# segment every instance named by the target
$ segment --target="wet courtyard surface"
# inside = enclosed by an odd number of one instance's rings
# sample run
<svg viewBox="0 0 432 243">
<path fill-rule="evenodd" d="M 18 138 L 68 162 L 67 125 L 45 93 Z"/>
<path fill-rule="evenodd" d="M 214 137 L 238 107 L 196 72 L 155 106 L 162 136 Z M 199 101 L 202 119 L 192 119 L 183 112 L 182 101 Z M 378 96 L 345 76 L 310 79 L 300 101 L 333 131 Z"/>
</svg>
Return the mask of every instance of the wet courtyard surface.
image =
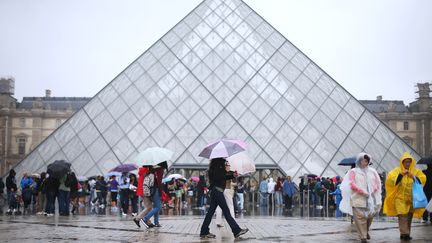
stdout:
<svg viewBox="0 0 432 243">
<path fill-rule="evenodd" d="M 346 217 L 338 218 L 333 217 L 334 212 L 330 211 L 312 209 L 305 213 L 299 208 L 292 210 L 260 208 L 250 208 L 246 213 L 237 215 L 236 220 L 242 228 L 247 227 L 250 231 L 238 239 L 234 238 L 227 224 L 224 220 L 224 227 L 217 227 L 213 219 L 209 230 L 216 235 L 216 239 L 200 240 L 199 232 L 206 210 L 194 209 L 186 209 L 178 211 L 172 209 L 163 211 L 160 222 L 163 227 L 149 229 L 136 227 L 131 216 L 120 216 L 118 212 L 112 212 L 108 209 L 102 210 L 92 210 L 88 208 L 81 208 L 78 215 L 49 217 L 34 214 L 13 216 L 5 215 L 0 215 L 0 242 L 160 242 L 296 242 L 359 242 L 355 226 L 351 224 L 350 219 Z M 397 219 L 387 217 L 377 217 L 373 222 L 370 233 L 371 237 L 370 242 L 400 242 Z M 432 236 L 432 225 L 428 223 L 422 223 L 415 218 L 412 227 L 412 242 L 431 242 Z"/>
</svg>

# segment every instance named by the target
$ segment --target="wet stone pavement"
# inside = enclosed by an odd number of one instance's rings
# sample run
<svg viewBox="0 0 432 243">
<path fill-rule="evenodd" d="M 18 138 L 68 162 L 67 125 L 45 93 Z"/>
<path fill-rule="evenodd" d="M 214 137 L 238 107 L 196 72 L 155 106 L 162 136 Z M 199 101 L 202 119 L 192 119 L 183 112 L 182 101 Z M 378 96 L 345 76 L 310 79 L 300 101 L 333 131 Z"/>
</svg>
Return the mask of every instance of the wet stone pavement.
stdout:
<svg viewBox="0 0 432 243">
<path fill-rule="evenodd" d="M 271 213 L 264 215 L 259 211 L 237 216 L 236 220 L 241 227 L 246 227 L 251 231 L 236 240 L 230 231 L 228 224 L 224 220 L 224 227 L 217 228 L 213 219 L 210 229 L 212 233 L 216 234 L 216 239 L 201 240 L 198 235 L 203 219 L 204 210 L 200 213 L 190 211 L 180 215 L 167 214 L 161 216 L 160 224 L 164 227 L 147 229 L 137 227 L 132 220 L 131 216 L 124 217 L 111 213 L 99 214 L 83 213 L 79 215 L 46 217 L 41 215 L 0 216 L 0 242 L 132 242 L 268 242 L 359 242 L 355 226 L 351 224 L 349 218 L 319 217 L 298 217 L 281 213 Z M 400 242 L 397 222 L 395 218 L 377 217 L 372 225 L 370 233 L 371 237 L 370 242 Z M 418 220 L 414 220 L 412 230 L 413 242 L 432 242 L 432 225 L 428 223 L 422 223 Z"/>
</svg>

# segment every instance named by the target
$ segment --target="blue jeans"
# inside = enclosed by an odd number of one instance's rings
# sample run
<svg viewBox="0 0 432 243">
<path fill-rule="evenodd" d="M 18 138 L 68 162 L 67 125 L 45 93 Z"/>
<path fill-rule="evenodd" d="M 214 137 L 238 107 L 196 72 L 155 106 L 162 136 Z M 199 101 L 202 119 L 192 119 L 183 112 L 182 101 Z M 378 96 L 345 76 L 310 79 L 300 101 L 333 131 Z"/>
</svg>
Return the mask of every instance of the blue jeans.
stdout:
<svg viewBox="0 0 432 243">
<path fill-rule="evenodd" d="M 62 215 L 67 215 L 69 214 L 70 196 L 70 192 L 68 191 L 59 190 L 58 196 L 59 208 L 59 214 Z"/>
<path fill-rule="evenodd" d="M 274 193 L 275 197 L 275 204 L 277 205 L 281 205 L 283 204 L 282 191 L 277 191 Z"/>
<path fill-rule="evenodd" d="M 210 195 L 210 206 L 205 217 L 203 224 L 201 228 L 200 235 L 205 235 L 209 234 L 209 226 L 213 216 L 218 205 L 222 210 L 223 214 L 231 229 L 234 235 L 235 235 L 241 231 L 240 227 L 239 226 L 231 215 L 230 211 L 225 200 L 224 194 L 216 189 L 212 189 Z"/>
<path fill-rule="evenodd" d="M 143 220 L 146 221 L 147 221 L 152 217 L 154 216 L 154 224 L 159 224 L 159 212 L 161 208 L 161 201 L 159 193 L 159 190 L 156 190 L 152 198 L 153 206 L 152 210 L 146 215 L 145 215 Z"/>
<path fill-rule="evenodd" d="M 268 193 L 261 192 L 259 193 L 260 195 L 260 206 L 267 206 L 268 197 Z"/>
</svg>

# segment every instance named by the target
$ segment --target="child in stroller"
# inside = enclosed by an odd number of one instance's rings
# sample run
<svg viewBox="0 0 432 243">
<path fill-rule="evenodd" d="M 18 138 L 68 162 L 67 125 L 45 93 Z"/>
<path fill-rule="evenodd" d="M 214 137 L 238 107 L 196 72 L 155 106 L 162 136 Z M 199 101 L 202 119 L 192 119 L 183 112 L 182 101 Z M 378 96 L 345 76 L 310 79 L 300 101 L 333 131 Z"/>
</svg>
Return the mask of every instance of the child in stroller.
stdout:
<svg viewBox="0 0 432 243">
<path fill-rule="evenodd" d="M 20 202 L 21 198 L 20 197 L 16 192 L 12 192 L 10 196 L 9 203 L 9 209 L 6 214 L 8 215 L 12 215 L 12 214 L 16 215 L 20 215 L 22 214 L 20 210 Z"/>
</svg>

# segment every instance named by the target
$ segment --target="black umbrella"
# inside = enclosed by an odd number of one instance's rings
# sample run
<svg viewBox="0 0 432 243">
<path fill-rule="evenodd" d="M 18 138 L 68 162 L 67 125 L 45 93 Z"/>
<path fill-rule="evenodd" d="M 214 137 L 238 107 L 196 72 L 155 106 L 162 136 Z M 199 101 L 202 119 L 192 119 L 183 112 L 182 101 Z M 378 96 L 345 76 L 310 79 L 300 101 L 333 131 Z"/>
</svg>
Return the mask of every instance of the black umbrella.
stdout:
<svg viewBox="0 0 432 243">
<path fill-rule="evenodd" d="M 71 163 L 67 162 L 64 160 L 57 160 L 47 166 L 47 173 L 51 176 L 58 179 L 70 172 Z"/>
<path fill-rule="evenodd" d="M 339 165 L 346 166 L 350 166 L 355 165 L 356 161 L 356 157 L 354 156 L 352 157 L 348 157 L 341 160 L 342 161 L 337 164 Z"/>
<path fill-rule="evenodd" d="M 431 164 L 432 166 L 432 157 L 424 157 L 426 158 L 422 158 L 416 163 L 419 164 Z"/>
</svg>

